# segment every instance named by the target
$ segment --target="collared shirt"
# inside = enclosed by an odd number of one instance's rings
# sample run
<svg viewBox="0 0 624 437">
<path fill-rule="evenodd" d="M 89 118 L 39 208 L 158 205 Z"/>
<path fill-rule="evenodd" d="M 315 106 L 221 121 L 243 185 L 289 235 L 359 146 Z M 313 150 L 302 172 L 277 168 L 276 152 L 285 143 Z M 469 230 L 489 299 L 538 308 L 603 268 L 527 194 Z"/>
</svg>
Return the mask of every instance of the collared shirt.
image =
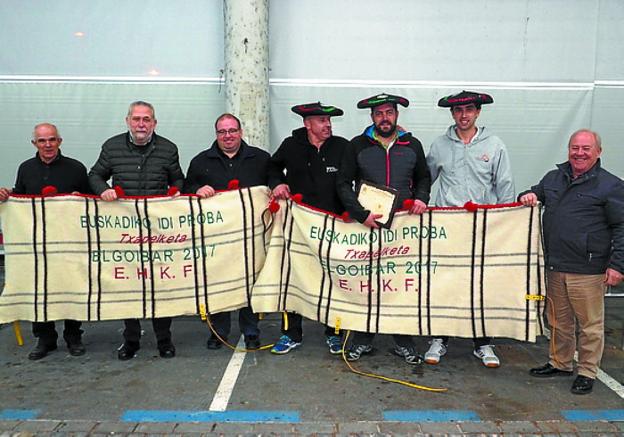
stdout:
<svg viewBox="0 0 624 437">
<path fill-rule="evenodd" d="M 131 131 L 128 131 L 128 136 L 130 144 L 138 148 L 147 146 L 152 142 L 153 138 L 153 133 L 150 135 L 146 143 L 142 145 L 136 144 L 136 143 L 132 134 Z"/>
</svg>

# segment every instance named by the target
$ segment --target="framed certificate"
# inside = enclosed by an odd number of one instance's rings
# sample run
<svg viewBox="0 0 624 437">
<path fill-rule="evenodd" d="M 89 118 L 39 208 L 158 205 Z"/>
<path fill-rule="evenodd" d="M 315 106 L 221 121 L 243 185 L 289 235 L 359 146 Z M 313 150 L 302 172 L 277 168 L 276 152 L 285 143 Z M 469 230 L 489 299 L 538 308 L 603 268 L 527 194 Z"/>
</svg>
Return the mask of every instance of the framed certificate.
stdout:
<svg viewBox="0 0 624 437">
<path fill-rule="evenodd" d="M 358 188 L 358 202 L 366 209 L 375 214 L 380 214 L 383 216 L 375 221 L 378 225 L 385 228 L 390 228 L 398 200 L 398 191 L 390 187 L 376 184 L 366 181 L 361 181 Z"/>
</svg>

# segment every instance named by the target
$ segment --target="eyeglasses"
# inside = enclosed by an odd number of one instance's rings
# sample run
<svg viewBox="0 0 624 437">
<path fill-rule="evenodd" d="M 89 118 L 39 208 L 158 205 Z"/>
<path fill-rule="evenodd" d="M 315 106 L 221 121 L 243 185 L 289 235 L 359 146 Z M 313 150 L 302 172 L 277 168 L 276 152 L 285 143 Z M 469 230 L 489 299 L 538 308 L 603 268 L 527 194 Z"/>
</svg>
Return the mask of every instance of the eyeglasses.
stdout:
<svg viewBox="0 0 624 437">
<path fill-rule="evenodd" d="M 59 137 L 51 137 L 47 138 L 37 138 L 34 142 L 39 145 L 44 145 L 47 143 L 57 143 L 61 140 L 60 139 Z"/>
<path fill-rule="evenodd" d="M 238 134 L 237 133 L 241 130 L 239 129 L 238 129 L 233 128 L 225 130 L 225 129 L 216 130 L 216 134 L 219 136 L 223 136 L 227 134 L 232 135 Z"/>
</svg>

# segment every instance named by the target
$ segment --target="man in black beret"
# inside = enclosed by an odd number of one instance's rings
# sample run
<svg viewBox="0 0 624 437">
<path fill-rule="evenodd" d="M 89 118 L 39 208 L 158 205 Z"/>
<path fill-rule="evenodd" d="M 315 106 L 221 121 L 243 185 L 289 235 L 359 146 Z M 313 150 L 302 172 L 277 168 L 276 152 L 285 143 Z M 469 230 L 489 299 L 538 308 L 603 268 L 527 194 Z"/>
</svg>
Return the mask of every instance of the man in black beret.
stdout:
<svg viewBox="0 0 624 437">
<path fill-rule="evenodd" d="M 358 103 L 358 108 L 371 108 L 371 117 L 373 124 L 367 127 L 362 134 L 352 139 L 345 152 L 339 173 L 337 185 L 339 195 L 351 217 L 371 228 L 379 227 L 376 221 L 382 216 L 365 209 L 358 201 L 353 188 L 353 183 L 357 184 L 362 180 L 394 188 L 398 193 L 398 204 L 402 205 L 407 200 L 413 203 L 409 210 L 409 214 L 421 214 L 426 210 L 429 199 L 431 181 L 422 146 L 419 140 L 397 126 L 399 112 L 397 104 L 406 107 L 410 104 L 404 97 L 386 94 L 380 94 L 363 100 Z M 393 351 L 396 355 L 403 357 L 408 364 L 416 364 L 422 360 L 416 351 L 412 337 L 408 335 L 393 335 L 396 345 Z M 353 340 L 346 355 L 348 360 L 353 361 L 357 360 L 364 354 L 372 352 L 373 333 L 356 332 Z"/>
<path fill-rule="evenodd" d="M 336 178 L 343 152 L 349 141 L 344 138 L 332 135 L 331 117 L 343 115 L 343 111 L 336 107 L 323 105 L 319 102 L 293 106 L 291 110 L 302 117 L 304 126 L 293 131 L 291 136 L 285 139 L 269 161 L 269 185 L 275 197 L 281 199 L 287 199 L 291 194 L 301 194 L 303 202 L 313 207 L 339 215 L 343 213 L 344 209 L 336 191 Z M 282 335 L 270 352 L 277 354 L 285 354 L 300 346 L 302 341 L 302 316 L 294 313 L 287 313 L 282 324 Z M 340 334 L 327 325 L 325 329 L 326 342 L 330 353 L 336 355 L 342 353 L 342 342 Z"/>
<path fill-rule="evenodd" d="M 515 201 L 515 192 L 509 156 L 505 145 L 502 140 L 485 127 L 477 127 L 476 122 L 480 114 L 482 105 L 493 103 L 492 97 L 487 94 L 468 91 L 461 92 L 441 98 L 438 103 L 440 107 L 449 108 L 454 122 L 443 135 L 434 140 L 426 157 L 433 183 L 437 180 L 438 189 L 434 198 L 434 206 L 463 206 L 469 201 L 478 204 L 496 204 L 511 203 Z M 473 353 L 487 367 L 494 368 L 499 367 L 500 361 L 495 353 L 489 337 L 473 337 L 474 347 Z M 425 363 L 437 365 L 442 357 L 446 354 L 448 346 L 448 337 L 439 337 L 431 340 L 429 349 L 425 354 Z"/>
</svg>

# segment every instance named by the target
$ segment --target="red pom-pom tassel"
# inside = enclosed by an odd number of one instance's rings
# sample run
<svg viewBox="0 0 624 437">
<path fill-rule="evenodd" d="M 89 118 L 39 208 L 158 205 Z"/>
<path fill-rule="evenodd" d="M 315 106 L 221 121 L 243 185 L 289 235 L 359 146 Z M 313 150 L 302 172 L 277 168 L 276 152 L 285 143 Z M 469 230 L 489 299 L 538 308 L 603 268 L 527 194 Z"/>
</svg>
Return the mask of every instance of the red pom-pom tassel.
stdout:
<svg viewBox="0 0 624 437">
<path fill-rule="evenodd" d="M 56 187 L 51 185 L 47 185 L 42 188 L 41 193 L 42 196 L 50 196 L 54 195 L 58 193 L 58 191 Z"/>
<path fill-rule="evenodd" d="M 125 193 L 122 187 L 118 185 L 116 185 L 115 187 L 114 185 L 114 190 L 118 198 L 120 198 L 125 197 Z"/>
<path fill-rule="evenodd" d="M 468 211 L 472 212 L 477 211 L 478 207 L 478 205 L 470 201 L 469 201 L 465 203 L 463 207 Z"/>
<path fill-rule="evenodd" d="M 413 207 L 414 203 L 414 199 L 406 199 L 403 201 L 402 208 L 404 210 L 409 210 Z"/>
<path fill-rule="evenodd" d="M 229 181 L 228 186 L 228 190 L 235 190 L 239 189 L 240 183 L 238 179 L 233 179 Z"/>
<path fill-rule="evenodd" d="M 272 200 L 269 204 L 269 211 L 274 214 L 278 212 L 280 208 L 280 207 L 279 203 L 275 200 Z"/>
<path fill-rule="evenodd" d="M 303 198 L 302 194 L 298 193 L 291 196 L 291 198 L 295 203 L 301 203 Z"/>
<path fill-rule="evenodd" d="M 169 196 L 173 196 L 179 193 L 180 192 L 178 188 L 174 186 L 172 186 L 168 189 L 167 194 Z"/>
</svg>

